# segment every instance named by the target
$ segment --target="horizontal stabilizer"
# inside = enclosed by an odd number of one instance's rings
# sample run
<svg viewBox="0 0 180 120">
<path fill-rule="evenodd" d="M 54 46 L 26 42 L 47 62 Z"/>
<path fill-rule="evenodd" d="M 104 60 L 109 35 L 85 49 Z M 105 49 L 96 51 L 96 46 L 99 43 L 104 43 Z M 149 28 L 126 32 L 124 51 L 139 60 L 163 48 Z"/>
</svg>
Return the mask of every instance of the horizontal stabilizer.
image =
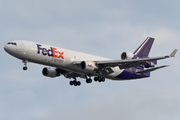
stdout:
<svg viewBox="0 0 180 120">
<path fill-rule="evenodd" d="M 170 55 L 170 57 L 175 57 L 176 51 L 177 53 L 177 49 L 175 49 Z"/>
<path fill-rule="evenodd" d="M 136 72 L 136 74 L 144 74 L 145 73 L 154 71 L 161 68 L 168 67 L 170 65 L 166 65 L 162 66 L 153 68 L 140 71 Z"/>
</svg>

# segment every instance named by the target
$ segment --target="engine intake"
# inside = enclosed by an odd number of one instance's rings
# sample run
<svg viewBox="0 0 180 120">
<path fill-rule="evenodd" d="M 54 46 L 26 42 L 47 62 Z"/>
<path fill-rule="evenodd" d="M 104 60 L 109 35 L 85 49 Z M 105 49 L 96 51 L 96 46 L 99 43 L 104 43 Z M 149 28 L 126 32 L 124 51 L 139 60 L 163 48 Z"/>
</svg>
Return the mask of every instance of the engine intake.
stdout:
<svg viewBox="0 0 180 120">
<path fill-rule="evenodd" d="M 83 61 L 81 63 L 81 68 L 82 70 L 93 71 L 96 69 L 98 69 L 96 65 L 94 64 L 96 63 Z"/>
<path fill-rule="evenodd" d="M 60 76 L 60 72 L 55 68 L 47 68 L 45 67 L 42 71 L 42 73 L 44 76 L 53 78 L 59 76 Z"/>
<path fill-rule="evenodd" d="M 133 58 L 134 56 L 134 54 L 127 52 L 123 52 L 121 55 L 121 59 L 124 60 L 129 60 Z"/>
</svg>

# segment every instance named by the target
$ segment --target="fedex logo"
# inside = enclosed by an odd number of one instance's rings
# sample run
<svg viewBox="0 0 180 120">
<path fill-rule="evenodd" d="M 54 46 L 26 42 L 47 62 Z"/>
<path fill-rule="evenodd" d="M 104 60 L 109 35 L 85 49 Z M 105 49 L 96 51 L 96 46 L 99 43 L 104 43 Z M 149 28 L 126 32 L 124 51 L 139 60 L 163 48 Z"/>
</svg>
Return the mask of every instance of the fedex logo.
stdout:
<svg viewBox="0 0 180 120">
<path fill-rule="evenodd" d="M 89 64 L 88 66 L 92 68 L 95 67 L 93 65 Z"/>
<path fill-rule="evenodd" d="M 56 50 L 58 49 L 51 47 L 49 48 L 51 49 L 41 48 L 43 47 L 39 44 L 35 44 L 37 45 L 37 52 L 39 55 L 41 51 L 42 55 L 46 56 L 47 55 L 50 57 L 52 57 L 64 59 L 63 55 L 64 53 L 65 52 L 60 52 Z"/>
</svg>

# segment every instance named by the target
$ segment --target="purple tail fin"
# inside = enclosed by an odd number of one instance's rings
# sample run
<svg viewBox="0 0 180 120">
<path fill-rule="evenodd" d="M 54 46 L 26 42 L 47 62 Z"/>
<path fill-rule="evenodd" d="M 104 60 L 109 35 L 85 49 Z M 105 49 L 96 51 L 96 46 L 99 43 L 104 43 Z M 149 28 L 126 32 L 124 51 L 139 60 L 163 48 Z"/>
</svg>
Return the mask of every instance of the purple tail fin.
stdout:
<svg viewBox="0 0 180 120">
<path fill-rule="evenodd" d="M 148 56 L 154 41 L 154 38 L 148 37 L 139 47 L 134 53 L 135 55 L 141 58 L 147 58 Z"/>
</svg>

